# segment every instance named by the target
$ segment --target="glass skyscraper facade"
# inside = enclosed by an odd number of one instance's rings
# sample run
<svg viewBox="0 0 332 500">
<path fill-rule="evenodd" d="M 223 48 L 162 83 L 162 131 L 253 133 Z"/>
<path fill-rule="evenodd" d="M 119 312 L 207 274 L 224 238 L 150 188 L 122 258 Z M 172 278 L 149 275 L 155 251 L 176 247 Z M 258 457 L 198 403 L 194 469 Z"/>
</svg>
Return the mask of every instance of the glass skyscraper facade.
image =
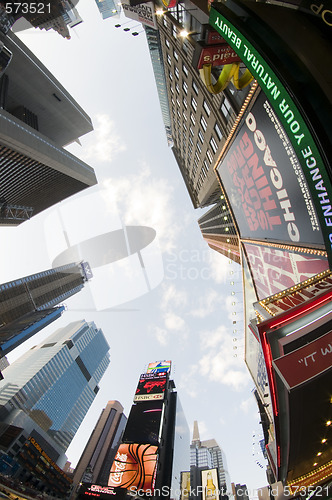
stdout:
<svg viewBox="0 0 332 500">
<path fill-rule="evenodd" d="M 109 346 L 102 331 L 96 327 L 94 323 L 88 323 L 83 320 L 69 324 L 67 327 L 58 330 L 45 341 L 31 349 L 6 369 L 6 378 L 0 382 L 0 420 L 10 422 L 12 413 L 21 410 L 31 418 L 46 434 L 55 443 L 57 448 L 65 452 L 92 403 L 99 389 L 98 384 L 109 364 Z"/>
<path fill-rule="evenodd" d="M 190 457 L 191 479 L 191 485 L 195 488 L 201 485 L 201 471 L 204 470 L 216 468 L 218 470 L 219 482 L 219 489 L 229 496 L 232 493 L 230 477 L 228 471 L 227 463 L 225 454 L 218 444 L 215 439 L 211 439 L 203 441 L 200 440 L 197 421 L 194 421 L 194 430 L 192 443 L 190 446 Z"/>
<path fill-rule="evenodd" d="M 89 267 L 87 263 L 72 263 L 11 281 L 0 285 L 0 356 L 9 352 L 42 328 L 60 316 L 63 309 L 54 307 L 81 290 L 88 278 Z"/>
</svg>

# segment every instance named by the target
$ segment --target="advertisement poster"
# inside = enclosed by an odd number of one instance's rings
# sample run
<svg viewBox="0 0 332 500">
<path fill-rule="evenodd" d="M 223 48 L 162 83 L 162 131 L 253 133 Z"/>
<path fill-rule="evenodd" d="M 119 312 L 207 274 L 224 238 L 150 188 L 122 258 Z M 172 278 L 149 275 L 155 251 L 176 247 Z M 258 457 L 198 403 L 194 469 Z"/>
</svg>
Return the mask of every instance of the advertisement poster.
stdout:
<svg viewBox="0 0 332 500">
<path fill-rule="evenodd" d="M 142 374 L 139 381 L 134 398 L 134 402 L 140 401 L 144 401 L 160 399 L 164 399 L 164 397 L 167 381 L 167 374 L 163 372 L 159 372 L 161 373 Z"/>
<path fill-rule="evenodd" d="M 215 467 L 214 469 L 203 470 L 201 471 L 202 485 L 202 496 L 203 500 L 219 500 L 219 496 L 220 492 L 219 490 L 218 471 Z"/>
<path fill-rule="evenodd" d="M 236 136 L 230 148 L 217 167 L 217 172 L 227 194 L 239 228 L 242 238 L 251 238 L 260 240 L 269 239 L 296 245 L 304 245 L 308 244 L 323 245 L 323 238 L 311 194 L 296 154 L 286 133 L 266 97 L 261 92 L 251 110 L 247 112 Z"/>
<path fill-rule="evenodd" d="M 125 488 L 135 487 L 143 491 L 149 490 L 153 491 L 157 458 L 157 446 L 134 444 L 121 444 L 118 450 L 110 471 L 108 486 L 111 486 Z"/>
<path fill-rule="evenodd" d="M 260 300 L 292 287 L 310 278 L 315 275 L 326 271 L 329 267 L 327 257 L 281 249 L 268 246 L 245 243 L 244 246 L 247 256 L 257 295 Z"/>
</svg>

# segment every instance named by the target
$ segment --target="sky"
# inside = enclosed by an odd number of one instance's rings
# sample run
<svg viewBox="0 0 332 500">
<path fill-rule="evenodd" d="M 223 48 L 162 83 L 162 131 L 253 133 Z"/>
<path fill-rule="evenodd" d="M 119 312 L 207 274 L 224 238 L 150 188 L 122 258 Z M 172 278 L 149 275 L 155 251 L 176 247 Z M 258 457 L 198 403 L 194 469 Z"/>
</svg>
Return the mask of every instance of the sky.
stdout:
<svg viewBox="0 0 332 500">
<path fill-rule="evenodd" d="M 66 310 L 62 317 L 8 356 L 11 363 L 27 349 L 41 341 L 58 328 L 77 320 L 93 321 L 104 333 L 110 345 L 110 365 L 100 384 L 100 391 L 67 452 L 68 460 L 75 466 L 100 413 L 109 400 L 119 400 L 128 416 L 139 376 L 150 361 L 172 360 L 172 374 L 191 432 L 194 420 L 198 420 L 201 440 L 214 438 L 226 453 L 231 482 L 247 484 L 251 498 L 256 497 L 255 490 L 266 484 L 265 463 L 257 442 L 262 438 L 257 407 L 252 391 L 254 386 L 243 359 L 243 317 L 241 267 L 208 248 L 201 235 L 197 220 L 205 211 L 200 209 L 194 210 L 177 165 L 167 142 L 147 44 L 144 32 L 135 37 L 114 26 L 119 19 L 102 20 L 94 0 L 80 0 L 76 7 L 84 22 L 71 31 L 71 40 L 66 40 L 53 31 L 27 30 L 19 34 L 21 39 L 49 69 L 92 119 L 94 131 L 80 138 L 81 145 L 70 145 L 67 149 L 94 168 L 98 184 L 34 217 L 17 228 L 0 228 L 1 283 L 52 267 L 54 260 L 66 249 L 62 231 L 67 230 L 71 244 L 82 242 L 91 237 L 121 229 L 128 232 L 128 226 L 137 226 L 143 234 L 149 233 L 151 242 L 142 251 L 145 268 L 143 272 L 135 250 L 127 258 L 111 260 L 108 265 L 94 269 L 94 277 L 84 290 L 66 302 Z M 121 18 L 130 27 L 138 24 Z M 140 236 L 134 241 L 139 244 Z"/>
</svg>

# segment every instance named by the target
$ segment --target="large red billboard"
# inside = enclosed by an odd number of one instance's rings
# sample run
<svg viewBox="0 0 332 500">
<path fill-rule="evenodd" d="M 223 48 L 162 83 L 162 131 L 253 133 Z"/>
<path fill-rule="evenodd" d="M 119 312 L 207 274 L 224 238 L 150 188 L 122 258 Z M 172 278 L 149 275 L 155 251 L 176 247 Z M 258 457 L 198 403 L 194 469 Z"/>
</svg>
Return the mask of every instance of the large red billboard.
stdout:
<svg viewBox="0 0 332 500">
<path fill-rule="evenodd" d="M 260 300 L 276 294 L 294 286 L 320 273 L 329 269 L 327 257 L 320 255 L 309 254 L 268 246 L 248 243 L 244 243 L 244 247 L 246 252 L 257 295 Z"/>
<path fill-rule="evenodd" d="M 290 390 L 324 372 L 332 368 L 332 331 L 329 331 L 328 333 L 298 349 L 295 350 L 273 361 L 273 365 L 285 384 L 288 390 Z"/>
<path fill-rule="evenodd" d="M 167 381 L 167 373 L 163 372 L 156 372 L 158 373 L 153 373 L 141 374 L 139 382 L 135 394 L 134 398 L 134 402 L 140 401 L 144 401 L 160 399 L 164 399 L 164 397 Z"/>
<path fill-rule="evenodd" d="M 323 249 L 323 238 L 313 201 L 309 188 L 296 154 L 288 137 L 276 114 L 264 94 L 260 93 L 251 109 L 247 111 L 234 139 L 229 149 L 216 168 L 220 180 L 224 187 L 237 222 L 241 237 L 262 240 L 267 239 L 304 246 L 308 244 L 317 246 Z"/>
<path fill-rule="evenodd" d="M 127 488 L 134 487 L 143 491 L 153 491 L 155 478 L 156 467 L 158 455 L 157 454 L 157 446 L 153 446 L 148 444 L 120 444 L 110 471 L 108 486 Z"/>
</svg>

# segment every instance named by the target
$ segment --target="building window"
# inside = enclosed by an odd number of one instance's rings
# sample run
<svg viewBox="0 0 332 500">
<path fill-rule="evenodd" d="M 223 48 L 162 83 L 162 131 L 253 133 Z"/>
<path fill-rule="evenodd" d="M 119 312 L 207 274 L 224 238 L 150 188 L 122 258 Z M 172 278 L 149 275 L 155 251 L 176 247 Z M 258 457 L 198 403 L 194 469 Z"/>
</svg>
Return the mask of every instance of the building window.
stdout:
<svg viewBox="0 0 332 500">
<path fill-rule="evenodd" d="M 210 143 L 212 149 L 215 155 L 216 151 L 217 153 L 218 146 L 213 136 L 211 136 Z"/>
<path fill-rule="evenodd" d="M 174 71 L 175 75 L 177 78 L 178 80 L 179 78 L 179 69 L 176 67 L 175 66 Z"/>
<path fill-rule="evenodd" d="M 194 137 L 194 131 L 192 127 L 191 126 L 189 131 L 191 136 Z"/>
<path fill-rule="evenodd" d="M 197 110 L 197 102 L 194 97 L 192 97 L 191 102 L 192 107 L 196 113 Z"/>
<path fill-rule="evenodd" d="M 196 122 L 195 117 L 192 112 L 190 115 L 190 118 L 193 124 L 195 125 Z"/>
<path fill-rule="evenodd" d="M 182 68 L 184 73 L 188 78 L 188 71 L 187 67 L 183 64 L 183 67 Z"/>
<path fill-rule="evenodd" d="M 184 80 L 182 86 L 185 93 L 186 95 L 188 92 L 188 86 L 186 82 Z"/>
<path fill-rule="evenodd" d="M 214 162 L 213 161 L 213 156 L 210 151 L 211 150 L 207 150 L 206 154 L 210 163 Z"/>
<path fill-rule="evenodd" d="M 197 96 L 199 92 L 199 91 L 198 87 L 194 79 L 192 82 L 192 87 L 193 89 L 196 94 Z"/>
<path fill-rule="evenodd" d="M 214 129 L 219 140 L 223 139 L 222 138 L 222 133 L 220 128 L 217 122 L 214 127 Z"/>
<path fill-rule="evenodd" d="M 211 112 L 211 111 L 206 101 L 204 99 L 203 106 L 203 107 L 206 112 L 209 117 Z"/>
<path fill-rule="evenodd" d="M 204 143 L 204 137 L 202 132 L 199 128 L 198 135 L 198 136 L 202 144 Z"/>
<path fill-rule="evenodd" d="M 171 71 L 169 73 L 169 77 L 172 82 L 173 79 L 173 75 Z"/>
<path fill-rule="evenodd" d="M 171 58 L 170 54 L 167 54 L 167 61 L 170 66 L 171 66 Z"/>
<path fill-rule="evenodd" d="M 180 93 L 179 86 L 176 82 L 175 89 L 176 87 L 176 92 L 179 94 Z"/>
<path fill-rule="evenodd" d="M 167 20 L 165 16 L 163 16 L 163 23 L 166 28 L 168 27 L 168 25 Z"/>
<path fill-rule="evenodd" d="M 188 119 L 186 114 L 183 112 L 183 117 L 186 122 L 187 120 Z M 183 124 L 184 126 L 184 123 Z"/>
<path fill-rule="evenodd" d="M 187 109 L 188 105 L 187 106 L 187 101 L 185 97 L 183 97 L 183 104 L 186 109 Z"/>
<path fill-rule="evenodd" d="M 178 55 L 176 51 L 174 49 L 173 53 L 174 57 L 176 60 L 177 62 L 178 60 Z"/>
<path fill-rule="evenodd" d="M 177 30 L 175 25 L 172 25 L 172 34 L 175 39 L 177 39 Z"/>
<path fill-rule="evenodd" d="M 209 167 L 206 160 L 203 161 L 202 171 L 205 172 L 205 176 L 207 175 L 209 168 Z"/>
<path fill-rule="evenodd" d="M 231 110 L 231 106 L 227 98 L 225 97 L 223 102 L 221 106 L 221 111 L 226 118 L 230 115 Z"/>
<path fill-rule="evenodd" d="M 199 141 L 197 141 L 197 146 L 196 144 L 198 151 L 199 149 L 200 154 L 202 150 L 201 145 Z"/>
<path fill-rule="evenodd" d="M 174 91 L 173 87 L 170 87 L 170 90 L 173 95 L 174 95 Z"/>
<path fill-rule="evenodd" d="M 179 108 L 181 105 L 179 100 L 177 97 L 176 101 Z"/>
<path fill-rule="evenodd" d="M 207 122 L 204 116 L 202 114 L 200 121 L 200 123 L 204 131 L 204 133 L 207 129 Z"/>
<path fill-rule="evenodd" d="M 169 48 L 170 48 L 170 44 L 167 38 L 166 37 L 165 42 L 166 46 Z"/>
</svg>

